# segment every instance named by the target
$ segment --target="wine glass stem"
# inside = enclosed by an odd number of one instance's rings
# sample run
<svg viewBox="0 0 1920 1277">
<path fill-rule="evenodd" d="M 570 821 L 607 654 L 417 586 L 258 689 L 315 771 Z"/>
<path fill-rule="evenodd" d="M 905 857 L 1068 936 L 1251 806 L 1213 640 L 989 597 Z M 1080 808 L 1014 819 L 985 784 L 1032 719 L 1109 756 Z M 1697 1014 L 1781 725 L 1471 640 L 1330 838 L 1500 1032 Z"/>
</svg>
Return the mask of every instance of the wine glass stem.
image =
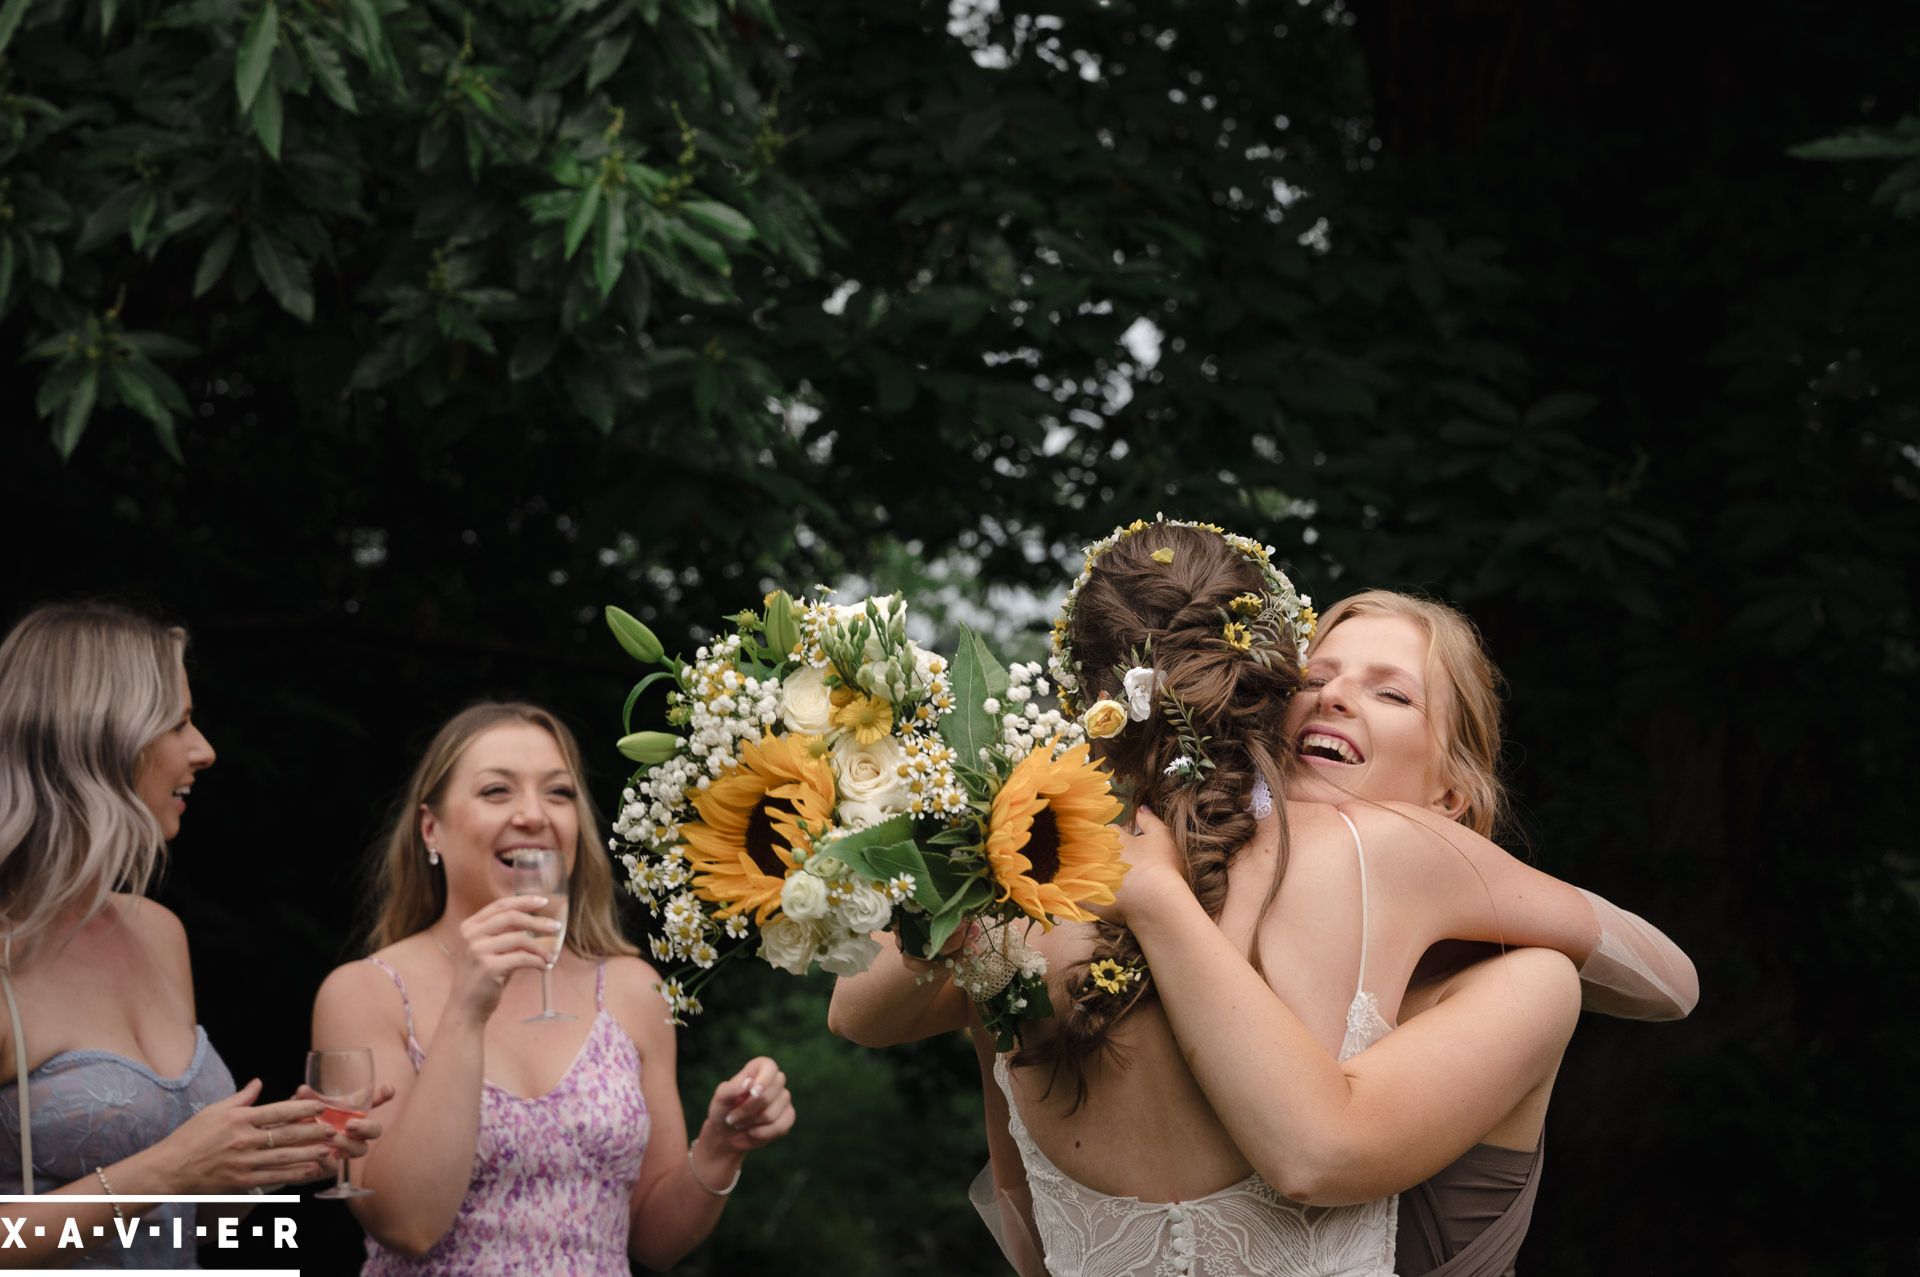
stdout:
<svg viewBox="0 0 1920 1277">
<path fill-rule="evenodd" d="M 543 1000 L 543 1014 L 547 1016 L 553 1016 L 551 989 L 551 981 L 552 971 L 550 966 L 543 968 L 541 976 Z"/>
<path fill-rule="evenodd" d="M 348 1188 L 350 1183 L 348 1175 L 348 1159 L 340 1156 L 336 1153 L 336 1186 L 343 1190 Z"/>
</svg>

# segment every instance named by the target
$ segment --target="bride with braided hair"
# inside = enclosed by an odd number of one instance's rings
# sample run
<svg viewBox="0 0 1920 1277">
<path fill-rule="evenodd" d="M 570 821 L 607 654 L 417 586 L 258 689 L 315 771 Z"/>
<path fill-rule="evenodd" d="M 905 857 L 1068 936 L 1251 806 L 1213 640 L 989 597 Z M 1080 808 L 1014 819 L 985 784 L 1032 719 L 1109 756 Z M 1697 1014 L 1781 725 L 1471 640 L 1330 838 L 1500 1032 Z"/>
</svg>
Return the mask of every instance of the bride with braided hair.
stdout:
<svg viewBox="0 0 1920 1277">
<path fill-rule="evenodd" d="M 1544 1051 L 1556 1059 L 1579 1007 L 1574 963 L 1587 963 L 1602 941 L 1591 898 L 1518 862 L 1441 811 L 1393 801 L 1275 803 L 1305 766 L 1287 729 L 1313 616 L 1261 546 L 1207 526 L 1140 522 L 1094 546 L 1056 633 L 1056 674 L 1148 833 L 1129 842 L 1136 865 L 1103 922 L 1062 925 L 1028 940 L 1047 957 L 1055 1020 L 1038 1022 L 1020 1052 L 991 1058 L 988 1103 L 1003 1244 L 1021 1271 L 1088 1275 L 1170 1273 L 1383 1277 L 1395 1270 L 1396 1193 L 1448 1164 L 1497 1122 Z M 838 983 L 830 1019 L 836 1033 L 882 1046 L 967 1025 L 970 1001 L 931 965 L 896 957 Z M 1450 938 L 1558 950 L 1506 979 L 1528 981 L 1525 1023 L 1501 1022 L 1470 996 L 1424 1014 L 1415 1028 L 1392 1029 L 1415 966 L 1431 945 Z M 1362 1139 L 1322 1140 L 1330 1111 L 1352 1114 L 1313 1066 L 1332 1070 L 1376 1102 Z M 1459 1067 L 1463 1034 L 1490 1048 L 1472 1069 Z M 1408 1079 L 1425 1076 L 1432 1092 L 1408 1099 Z M 1639 942 L 1678 953 L 1650 928 Z M 1386 1038 L 1397 1050 L 1360 1053 Z"/>
</svg>

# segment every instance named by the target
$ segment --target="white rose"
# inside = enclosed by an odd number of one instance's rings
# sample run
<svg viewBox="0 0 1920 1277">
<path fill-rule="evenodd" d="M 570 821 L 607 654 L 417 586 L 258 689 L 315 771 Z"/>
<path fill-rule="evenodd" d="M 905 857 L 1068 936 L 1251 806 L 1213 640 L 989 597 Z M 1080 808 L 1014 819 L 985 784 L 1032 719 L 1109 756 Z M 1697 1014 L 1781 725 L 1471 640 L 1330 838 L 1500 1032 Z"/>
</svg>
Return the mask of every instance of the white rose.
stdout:
<svg viewBox="0 0 1920 1277">
<path fill-rule="evenodd" d="M 908 781 L 898 774 L 906 762 L 906 755 L 897 738 L 890 734 L 863 747 L 851 733 L 843 733 L 832 747 L 830 755 L 836 779 L 842 822 L 850 826 L 864 826 L 907 810 L 911 799 Z"/>
<path fill-rule="evenodd" d="M 884 929 L 891 920 L 892 905 L 883 894 L 863 882 L 855 885 L 838 907 L 837 914 L 839 921 L 851 931 L 864 934 Z"/>
<path fill-rule="evenodd" d="M 788 919 L 779 919 L 764 925 L 761 930 L 760 956 L 772 966 L 795 975 L 806 975 L 816 950 L 816 938 L 811 926 Z"/>
<path fill-rule="evenodd" d="M 847 976 L 857 975 L 867 970 L 881 949 L 882 945 L 863 934 L 844 936 L 834 941 L 826 955 L 819 960 L 819 965 L 825 970 L 836 975 Z"/>
<path fill-rule="evenodd" d="M 787 729 L 794 733 L 825 736 L 831 729 L 830 715 L 832 708 L 830 691 L 826 685 L 824 671 L 803 665 L 784 680 L 781 686 L 781 718 Z"/>
<path fill-rule="evenodd" d="M 784 881 L 780 895 L 782 911 L 790 918 L 803 922 L 808 922 L 825 917 L 830 910 L 827 885 L 813 874 L 803 870 L 790 874 Z"/>
<path fill-rule="evenodd" d="M 1153 713 L 1153 698 L 1157 684 L 1156 671 L 1147 667 L 1134 667 L 1124 675 L 1123 686 L 1128 705 L 1129 717 L 1134 722 L 1146 721 Z"/>
</svg>

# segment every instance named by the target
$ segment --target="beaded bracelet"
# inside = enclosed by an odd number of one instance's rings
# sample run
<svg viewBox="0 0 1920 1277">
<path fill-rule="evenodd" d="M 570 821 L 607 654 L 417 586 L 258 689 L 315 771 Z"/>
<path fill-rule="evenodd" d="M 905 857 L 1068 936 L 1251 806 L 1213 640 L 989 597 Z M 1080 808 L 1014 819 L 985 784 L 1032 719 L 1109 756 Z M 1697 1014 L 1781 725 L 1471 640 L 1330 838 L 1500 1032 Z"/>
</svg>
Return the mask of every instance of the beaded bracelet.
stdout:
<svg viewBox="0 0 1920 1277">
<path fill-rule="evenodd" d="M 718 1197 L 724 1197 L 730 1195 L 738 1185 L 743 1167 L 737 1168 L 734 1176 L 724 1189 L 715 1189 L 702 1180 L 694 1168 L 693 1157 L 698 1142 L 697 1137 L 689 1145 L 687 1164 L 690 1175 L 699 1187 L 711 1195 Z"/>
<path fill-rule="evenodd" d="M 108 1179 L 103 1167 L 96 1167 L 94 1173 L 102 1185 L 107 1195 L 112 1196 L 117 1196 Z M 124 1220 L 125 1216 L 117 1201 L 111 1204 L 116 1219 Z"/>
</svg>

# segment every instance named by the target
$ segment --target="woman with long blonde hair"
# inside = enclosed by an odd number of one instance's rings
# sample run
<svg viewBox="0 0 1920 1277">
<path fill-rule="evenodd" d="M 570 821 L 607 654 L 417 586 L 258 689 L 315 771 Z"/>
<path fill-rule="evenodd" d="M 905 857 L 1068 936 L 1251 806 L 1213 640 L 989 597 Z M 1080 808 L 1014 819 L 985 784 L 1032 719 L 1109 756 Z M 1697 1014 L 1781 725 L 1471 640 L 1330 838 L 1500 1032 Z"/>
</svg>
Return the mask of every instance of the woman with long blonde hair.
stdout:
<svg viewBox="0 0 1920 1277">
<path fill-rule="evenodd" d="M 379 1131 L 378 1121 L 362 1118 L 338 1136 L 314 1119 L 323 1107 L 309 1096 L 262 1106 L 258 1078 L 239 1088 L 197 1021 L 187 939 L 178 917 L 144 895 L 184 818 L 194 784 L 216 755 L 195 721 L 185 666 L 186 631 L 115 605 L 74 603 L 38 607 L 14 627 L 0 646 L 0 975 L 7 1007 L 0 1036 L 0 1185 L 49 1196 L 47 1203 L 8 1208 L 26 1220 L 17 1245 L 0 1250 L 0 1267 L 73 1264 L 83 1268 L 197 1268 L 193 1246 L 175 1249 L 173 1222 L 194 1236 L 195 1205 L 125 1201 L 63 1206 L 61 1197 L 237 1193 L 328 1174 L 334 1150 L 357 1155 Z M 77 1262 L 70 1235 L 85 1249 Z"/>
<path fill-rule="evenodd" d="M 1010 1138 L 994 1150 L 1006 1206 L 1030 1193 L 1032 1226 L 1048 1272 L 1094 1276 L 1151 1271 L 1371 1275 L 1393 1272 L 1398 1215 L 1394 1193 L 1447 1166 L 1538 1085 L 1540 1058 L 1557 1059 L 1581 997 L 1572 962 L 1590 962 L 1602 941 L 1596 911 L 1582 893 L 1521 864 L 1450 819 L 1465 807 L 1458 784 L 1441 784 L 1426 713 L 1445 693 L 1418 678 L 1419 654 L 1363 663 L 1377 736 L 1316 719 L 1309 734 L 1290 733 L 1289 711 L 1304 702 L 1298 599 L 1265 559 L 1210 528 L 1146 523 L 1094 548 L 1062 628 L 1066 665 L 1082 678 L 1082 699 L 1128 701 L 1132 684 L 1158 689 L 1121 732 L 1096 746 L 1138 803 L 1146 834 L 1129 841 L 1132 869 L 1104 923 L 1059 926 L 1035 942 L 1049 959 L 1055 1020 L 1019 1053 L 992 1061 Z M 1463 1063 L 1457 1021 L 1500 1013 L 1498 992 L 1457 993 L 1405 1028 L 1394 1028 L 1419 958 L 1449 937 L 1558 949 L 1509 974 L 1537 986 L 1527 1051 L 1506 1050 L 1514 1019 L 1491 1026 L 1496 1050 Z M 916 984 L 896 961 L 836 988 L 835 1029 L 875 1046 L 966 1024 L 968 1001 L 946 981 Z M 1302 801 L 1292 782 L 1322 761 L 1406 786 L 1389 799 Z M 1346 1104 L 1329 1079 L 1360 1078 Z M 1306 679 L 1321 674 L 1318 642 Z"/>
<path fill-rule="evenodd" d="M 687 1141 L 675 1070 L 675 1041 L 654 971 L 620 934 L 613 906 L 614 881 L 572 733 L 549 711 L 525 703 L 482 703 L 448 720 L 423 753 L 376 858 L 369 958 L 341 966 L 324 982 L 313 1013 L 316 1049 L 371 1047 L 379 1074 L 399 1083 L 388 1131 L 351 1206 L 368 1233 L 366 1275 L 525 1271 L 626 1277 L 630 1258 L 667 1269 L 712 1232 L 749 1152 L 785 1135 L 795 1114 L 777 1063 L 757 1057 L 715 1089 L 696 1140 Z M 569 911 L 560 922 L 546 898 L 517 888 L 513 863 L 525 853 L 557 856 L 564 862 Z M 535 1016 L 547 1005 L 537 974 L 549 969 L 553 1019 Z"/>
</svg>

